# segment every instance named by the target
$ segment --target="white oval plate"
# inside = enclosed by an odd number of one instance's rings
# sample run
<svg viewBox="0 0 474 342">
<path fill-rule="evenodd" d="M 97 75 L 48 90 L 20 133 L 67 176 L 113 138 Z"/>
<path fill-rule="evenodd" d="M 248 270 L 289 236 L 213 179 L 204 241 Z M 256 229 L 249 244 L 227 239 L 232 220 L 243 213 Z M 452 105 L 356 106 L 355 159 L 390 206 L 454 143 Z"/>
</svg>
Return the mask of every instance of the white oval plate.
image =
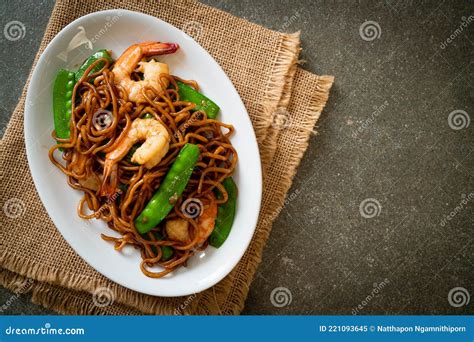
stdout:
<svg viewBox="0 0 474 342">
<path fill-rule="evenodd" d="M 203 48 L 187 35 L 173 26 L 154 17 L 140 13 L 122 10 L 111 10 L 93 13 L 80 18 L 65 27 L 49 44 L 41 56 L 33 73 L 28 90 L 25 109 L 25 135 L 26 149 L 30 170 L 39 195 L 52 220 L 65 239 L 86 262 L 109 279 L 132 290 L 156 296 L 180 296 L 200 292 L 217 283 L 231 271 L 241 258 L 249 244 L 255 229 L 261 202 L 262 185 L 260 157 L 254 131 L 246 109 L 232 83 L 218 64 Z M 139 251 L 131 247 L 126 248 L 121 252 L 115 251 L 112 244 L 101 239 L 100 234 L 116 235 L 104 222 L 96 220 L 86 221 L 77 217 L 76 208 L 82 194 L 68 186 L 66 177 L 49 161 L 48 150 L 54 144 L 50 134 L 53 128 L 52 99 L 52 85 L 55 74 L 59 68 L 75 70 L 86 57 L 100 49 L 111 49 L 115 59 L 129 46 L 138 42 L 151 40 L 177 43 L 181 46 L 177 53 L 159 58 L 169 64 L 171 73 L 186 79 L 196 80 L 204 93 L 221 106 L 220 120 L 234 125 L 237 130 L 231 141 L 240 155 L 235 179 L 239 189 L 237 212 L 231 233 L 224 245 L 218 249 L 210 247 L 191 258 L 187 267 L 182 267 L 163 279 L 148 278 L 141 272 Z"/>
</svg>

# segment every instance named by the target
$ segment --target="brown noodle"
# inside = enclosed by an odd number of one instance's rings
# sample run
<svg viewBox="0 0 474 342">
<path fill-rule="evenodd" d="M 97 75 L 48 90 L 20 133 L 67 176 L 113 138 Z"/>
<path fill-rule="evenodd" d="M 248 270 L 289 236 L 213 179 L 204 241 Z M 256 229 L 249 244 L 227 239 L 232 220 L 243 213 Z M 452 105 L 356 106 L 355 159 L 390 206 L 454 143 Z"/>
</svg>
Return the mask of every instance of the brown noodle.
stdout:
<svg viewBox="0 0 474 342">
<path fill-rule="evenodd" d="M 91 65 L 74 87 L 72 99 L 79 99 L 73 102 L 70 128 L 71 134 L 69 139 L 57 139 L 54 130 L 52 136 L 58 143 L 49 150 L 50 159 L 68 178 L 68 183 L 72 188 L 83 191 L 84 195 L 78 205 L 77 212 L 80 217 L 86 219 L 101 219 L 107 222 L 109 227 L 119 233 L 121 237 L 114 237 L 101 234 L 104 240 L 113 242 L 116 250 L 120 251 L 125 245 L 131 245 L 140 250 L 142 260 L 141 269 L 146 276 L 160 278 L 186 263 L 189 258 L 197 251 L 207 247 L 207 242 L 200 246 L 197 242 L 197 220 L 184 215 L 180 208 L 185 199 L 199 199 L 205 208 L 213 202 L 226 203 L 228 196 L 221 182 L 233 173 L 237 162 L 237 154 L 229 139 L 235 130 L 233 126 L 208 118 L 204 111 L 192 111 L 196 104 L 180 101 L 176 79 L 197 88 L 197 82 L 181 80 L 177 77 L 163 74 L 161 78 L 167 78 L 171 85 L 165 91 L 158 93 L 152 87 L 143 90 L 147 103 L 138 104 L 130 102 L 126 92 L 114 83 L 114 76 L 108 61 L 101 59 Z M 185 245 L 181 242 L 168 239 L 162 223 L 149 232 L 146 239 L 136 230 L 133 223 L 160 185 L 181 148 L 188 142 L 198 145 L 201 152 L 200 157 L 189 182 L 182 196 L 177 199 L 174 207 L 165 220 L 171 218 L 181 218 L 189 222 L 191 242 Z M 159 164 L 151 169 L 122 160 L 118 164 L 118 178 L 122 185 L 113 196 L 101 197 L 97 185 L 101 183 L 105 154 L 115 148 L 120 142 L 121 133 L 129 127 L 132 121 L 148 112 L 166 127 L 171 138 L 169 151 Z M 98 128 L 94 121 L 94 115 L 101 111 L 106 112 L 112 119 L 110 125 Z M 172 246 L 174 250 L 172 258 L 166 261 L 160 260 L 162 254 L 160 246 Z M 106 64 L 99 72 L 88 75 L 91 70 L 101 62 Z M 61 148 L 63 163 L 55 158 L 55 152 Z M 147 268 L 156 265 L 165 269 L 156 273 Z M 223 195 L 221 200 L 216 199 L 213 189 L 218 189 Z M 157 240 L 153 232 L 160 232 L 163 236 L 163 240 Z M 138 74 L 132 76 L 138 79 Z"/>
</svg>

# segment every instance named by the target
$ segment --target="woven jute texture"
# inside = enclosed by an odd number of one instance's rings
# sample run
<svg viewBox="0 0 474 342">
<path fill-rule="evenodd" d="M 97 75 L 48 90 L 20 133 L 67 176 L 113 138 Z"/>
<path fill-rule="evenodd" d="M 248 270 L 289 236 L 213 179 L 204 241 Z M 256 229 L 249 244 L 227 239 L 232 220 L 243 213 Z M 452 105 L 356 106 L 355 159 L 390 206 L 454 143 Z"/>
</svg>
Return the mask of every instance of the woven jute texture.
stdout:
<svg viewBox="0 0 474 342">
<path fill-rule="evenodd" d="M 77 18 L 94 11 L 117 8 L 132 10 L 150 14 L 180 28 L 198 24 L 199 33 L 195 38 L 220 64 L 232 81 L 245 104 L 253 124 L 259 144 L 264 177 L 262 206 L 257 227 L 251 243 L 241 261 L 227 277 L 210 289 L 188 297 L 166 298 L 149 296 L 129 290 L 103 277 L 82 260 L 67 244 L 49 218 L 37 194 L 28 169 L 23 136 L 23 116 L 27 83 L 1 143 L 0 156 L 0 203 L 3 208 L 0 225 L 0 284 L 14 291 L 31 294 L 33 302 L 66 314 L 239 314 L 243 308 L 250 284 L 260 261 L 264 245 L 268 238 L 273 221 L 280 212 L 298 165 L 307 146 L 309 137 L 326 102 L 333 80 L 332 76 L 316 76 L 297 67 L 299 49 L 299 34 L 285 34 L 272 31 L 194 1 L 180 1 L 160 2 L 59 0 L 56 4 L 36 58 L 35 63 L 48 43 L 63 27 Z M 92 293 L 99 287 L 106 287 L 113 293 L 114 303 L 104 307 L 94 305 Z M 9 206 L 19 206 L 15 215 L 6 215 Z"/>
</svg>

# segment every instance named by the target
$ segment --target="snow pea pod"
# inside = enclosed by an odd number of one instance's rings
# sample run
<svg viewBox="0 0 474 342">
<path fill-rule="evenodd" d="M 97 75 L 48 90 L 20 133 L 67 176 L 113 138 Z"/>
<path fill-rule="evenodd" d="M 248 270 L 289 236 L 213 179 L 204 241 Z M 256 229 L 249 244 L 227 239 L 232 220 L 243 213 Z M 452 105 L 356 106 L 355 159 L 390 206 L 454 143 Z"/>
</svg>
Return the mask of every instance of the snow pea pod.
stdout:
<svg viewBox="0 0 474 342">
<path fill-rule="evenodd" d="M 178 91 L 181 101 L 190 102 L 196 104 L 195 110 L 203 110 L 207 115 L 211 119 L 215 119 L 220 109 L 218 105 L 204 95 L 197 91 L 192 87 L 179 81 L 176 81 L 179 87 Z"/>
<path fill-rule="evenodd" d="M 135 220 L 135 226 L 139 233 L 143 234 L 146 233 L 158 225 L 168 214 L 174 206 L 177 200 L 182 194 L 187 184 L 200 155 L 200 151 L 198 146 L 193 144 L 188 143 L 183 147 L 170 168 L 158 190 L 154 194 L 143 210 Z"/>
<path fill-rule="evenodd" d="M 104 58 L 111 62 L 113 61 L 107 50 L 100 50 L 89 57 L 79 69 L 75 73 L 62 69 L 57 72 L 53 87 L 53 106 L 54 124 L 57 137 L 61 139 L 68 139 L 70 136 L 70 123 L 72 112 L 72 95 L 74 87 L 77 81 L 83 76 L 85 72 L 93 63 L 99 59 Z M 104 63 L 100 62 L 89 71 L 92 73 L 99 71 L 103 67 Z"/>
<path fill-rule="evenodd" d="M 111 63 L 113 62 L 112 58 L 107 50 L 99 50 L 88 58 L 78 70 L 75 74 L 75 78 L 76 82 L 79 81 L 86 71 L 93 63 L 102 58 L 106 59 L 107 60 Z M 104 62 L 100 62 L 92 68 L 88 74 L 92 74 L 98 71 L 104 66 Z"/>
<path fill-rule="evenodd" d="M 235 216 L 236 210 L 236 206 L 238 190 L 236 185 L 232 178 L 228 176 L 222 183 L 228 194 L 228 199 L 226 203 L 219 205 L 214 229 L 209 238 L 209 244 L 215 248 L 219 248 L 226 240 L 230 233 L 233 223 Z M 216 198 L 221 199 L 223 196 L 219 191 Z"/>
<path fill-rule="evenodd" d="M 54 125 L 57 138 L 64 139 L 70 138 L 70 123 L 72 111 L 72 94 L 75 83 L 74 78 L 74 73 L 63 69 L 59 69 L 56 75 L 53 87 L 53 105 Z"/>
</svg>

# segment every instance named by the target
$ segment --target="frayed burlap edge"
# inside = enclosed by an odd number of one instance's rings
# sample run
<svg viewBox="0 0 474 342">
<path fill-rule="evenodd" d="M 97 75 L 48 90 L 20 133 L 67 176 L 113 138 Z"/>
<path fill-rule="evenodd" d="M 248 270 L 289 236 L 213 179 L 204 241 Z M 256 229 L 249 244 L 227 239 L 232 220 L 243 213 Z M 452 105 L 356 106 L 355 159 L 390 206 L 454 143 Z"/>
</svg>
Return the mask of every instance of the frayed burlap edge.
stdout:
<svg viewBox="0 0 474 342">
<path fill-rule="evenodd" d="M 235 285 L 231 287 L 231 293 L 226 302 L 231 304 L 222 310 L 222 314 L 238 314 L 243 310 L 245 302 L 241 298 L 247 298 L 250 284 L 261 261 L 262 257 L 263 248 L 269 236 L 272 226 L 273 220 L 266 220 L 263 217 L 263 222 L 259 222 L 262 226 L 259 231 L 259 236 L 253 239 L 251 247 L 255 252 L 249 260 L 247 267 L 246 272 L 241 272 L 234 280 Z M 289 172 L 282 177 L 280 182 L 274 193 L 273 199 L 269 205 L 277 210 L 281 210 L 288 191 L 291 185 L 302 157 L 307 148 L 312 131 L 305 129 L 301 129 L 299 138 L 295 145 L 295 149 L 296 153 L 291 156 L 287 169 Z M 318 79 L 318 86 L 309 105 L 303 114 L 303 118 L 304 127 L 313 127 L 319 118 L 329 96 L 329 92 L 334 80 L 333 76 L 320 76 Z M 279 134 L 293 134 L 291 131 L 283 132 Z M 275 152 L 278 153 L 278 146 Z"/>
<path fill-rule="evenodd" d="M 95 314 L 100 313 L 100 309 L 92 303 L 74 306 L 71 307 L 71 301 L 77 303 L 78 299 L 69 297 L 66 293 L 61 293 L 61 288 L 54 290 L 54 297 L 49 291 L 54 288 L 46 285 L 55 285 L 64 286 L 68 289 L 84 290 L 92 294 L 96 289 L 104 285 L 88 277 L 84 277 L 61 272 L 60 270 L 54 270 L 46 266 L 33 263 L 26 259 L 3 252 L 0 256 L 0 263 L 2 266 L 0 278 L 0 284 L 5 287 L 15 292 L 18 284 L 20 280 L 26 281 L 26 279 L 33 282 L 28 292 L 31 292 L 35 303 L 62 313 L 67 313 L 71 314 L 71 310 L 75 314 Z M 135 298 L 134 291 L 124 288 L 120 291 L 117 291 L 119 285 L 112 283 L 114 288 L 109 289 L 114 293 L 114 300 L 119 303 Z M 138 305 L 145 302 L 146 307 L 143 311 L 148 314 L 152 314 L 156 313 L 156 302 L 141 293 L 140 298 L 130 305 Z M 149 303 L 145 301 L 149 299 Z"/>
<path fill-rule="evenodd" d="M 120 305 L 117 310 L 113 310 L 118 306 L 97 306 L 94 302 L 93 295 L 75 291 L 61 287 L 56 286 L 34 280 L 4 269 L 0 269 L 0 283 L 14 293 L 6 302 L 7 307 L 21 296 L 30 296 L 31 302 L 65 315 L 69 314 L 82 315 L 94 315 L 133 314 L 137 315 L 142 314 L 140 311 Z"/>
<path fill-rule="evenodd" d="M 300 31 L 290 34 L 282 34 L 282 39 L 277 49 L 280 52 L 276 55 L 272 65 L 272 76 L 269 81 L 265 90 L 265 98 L 260 116 L 264 119 L 256 125 L 254 127 L 259 145 L 262 147 L 261 143 L 266 139 L 271 125 L 273 121 L 274 114 L 279 107 L 287 105 L 285 103 L 291 94 L 291 88 L 295 70 L 300 50 Z M 272 160 L 267 158 L 267 160 L 261 160 L 263 164 Z M 261 151 L 262 159 L 265 157 L 265 153 Z"/>
<path fill-rule="evenodd" d="M 267 169 L 272 160 L 277 147 L 277 141 L 282 127 L 277 124 L 275 116 L 277 115 L 280 110 L 289 115 L 287 108 L 292 94 L 294 78 L 297 68 L 297 61 L 300 49 L 299 45 L 296 47 L 298 52 L 295 56 L 287 73 L 281 97 L 277 106 L 271 114 L 271 121 L 265 137 L 260 145 L 260 151 L 262 163 L 265 167 L 263 167 L 263 175 L 265 178 Z"/>
</svg>

